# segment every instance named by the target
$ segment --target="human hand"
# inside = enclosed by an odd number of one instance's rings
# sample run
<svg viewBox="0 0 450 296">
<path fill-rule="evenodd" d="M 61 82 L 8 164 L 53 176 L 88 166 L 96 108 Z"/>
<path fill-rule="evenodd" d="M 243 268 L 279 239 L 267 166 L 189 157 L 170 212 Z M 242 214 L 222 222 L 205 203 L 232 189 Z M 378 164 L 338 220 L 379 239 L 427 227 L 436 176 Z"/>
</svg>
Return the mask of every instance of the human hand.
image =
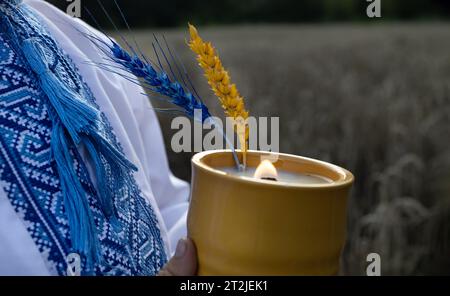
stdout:
<svg viewBox="0 0 450 296">
<path fill-rule="evenodd" d="M 180 239 L 177 245 L 176 250 L 174 255 L 164 267 L 159 271 L 158 276 L 193 276 L 197 274 L 197 254 L 195 246 L 192 240 L 188 238 L 183 238 L 185 239 Z"/>
</svg>

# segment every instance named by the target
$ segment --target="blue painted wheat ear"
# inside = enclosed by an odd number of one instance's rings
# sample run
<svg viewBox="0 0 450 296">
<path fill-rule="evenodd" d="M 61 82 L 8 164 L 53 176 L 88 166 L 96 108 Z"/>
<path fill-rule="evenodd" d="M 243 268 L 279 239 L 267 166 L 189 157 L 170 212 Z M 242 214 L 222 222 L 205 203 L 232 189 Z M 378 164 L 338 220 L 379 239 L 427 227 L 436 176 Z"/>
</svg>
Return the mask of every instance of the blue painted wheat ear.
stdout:
<svg viewBox="0 0 450 296">
<path fill-rule="evenodd" d="M 128 49 L 125 49 L 114 40 L 102 32 L 106 38 L 101 38 L 91 32 L 80 32 L 94 44 L 104 55 L 104 60 L 101 62 L 93 62 L 94 65 L 110 72 L 117 74 L 131 82 L 142 86 L 153 94 L 160 95 L 162 100 L 176 107 L 168 109 L 155 109 L 158 111 L 162 111 L 185 114 L 189 117 L 202 122 L 209 121 L 212 125 L 217 126 L 207 107 L 202 101 L 195 88 L 183 65 L 177 61 L 165 38 L 164 42 L 166 49 L 164 49 L 157 37 L 154 35 L 153 49 L 157 59 L 156 63 L 147 58 L 142 52 L 135 41 L 135 48 L 120 34 L 111 17 L 100 1 L 97 1 L 105 14 L 119 34 Z M 221 129 L 220 130 L 226 142 L 232 151 L 237 167 L 240 167 L 238 158 L 234 148 Z M 130 28 L 122 11 L 115 0 L 114 1 L 129 31 Z M 201 110 L 202 118 L 196 118 L 195 114 L 195 110 Z M 87 9 L 87 12 L 100 29 L 98 22 Z M 161 61 L 163 57 L 169 71 L 165 71 L 165 67 Z"/>
</svg>

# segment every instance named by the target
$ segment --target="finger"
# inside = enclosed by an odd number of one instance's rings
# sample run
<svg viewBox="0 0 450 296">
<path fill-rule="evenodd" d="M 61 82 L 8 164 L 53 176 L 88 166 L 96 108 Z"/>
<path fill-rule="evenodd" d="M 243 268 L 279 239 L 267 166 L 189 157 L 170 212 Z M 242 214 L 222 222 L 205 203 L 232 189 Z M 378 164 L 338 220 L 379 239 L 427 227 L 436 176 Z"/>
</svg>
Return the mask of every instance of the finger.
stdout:
<svg viewBox="0 0 450 296">
<path fill-rule="evenodd" d="M 196 249 L 194 244 L 191 239 L 188 238 L 184 239 L 180 239 L 177 245 L 176 250 L 174 255 L 158 274 L 160 276 L 191 276 L 196 275 L 197 267 L 197 260 Z"/>
</svg>

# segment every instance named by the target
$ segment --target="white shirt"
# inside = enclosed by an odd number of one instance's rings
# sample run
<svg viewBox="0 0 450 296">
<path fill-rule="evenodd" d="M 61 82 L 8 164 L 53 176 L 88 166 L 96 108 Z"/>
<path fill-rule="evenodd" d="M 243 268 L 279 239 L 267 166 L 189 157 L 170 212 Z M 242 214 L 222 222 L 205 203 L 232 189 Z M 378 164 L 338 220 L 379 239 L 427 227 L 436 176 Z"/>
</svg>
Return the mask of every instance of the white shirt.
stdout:
<svg viewBox="0 0 450 296">
<path fill-rule="evenodd" d="M 79 19 L 72 18 L 46 2 L 37 0 L 24 0 L 44 22 L 44 26 L 48 29 L 60 46 L 70 57 L 78 68 L 80 73 L 92 91 L 101 110 L 107 116 L 128 159 L 134 163 L 139 169 L 135 174 L 135 179 L 141 190 L 143 196 L 149 200 L 159 220 L 161 232 L 168 254 L 172 254 L 178 239 L 186 235 L 186 216 L 188 205 L 189 185 L 174 177 L 170 171 L 159 124 L 156 116 L 142 88 L 116 75 L 100 69 L 86 62 L 93 61 L 101 61 L 101 55 L 94 45 L 81 35 L 77 30 L 85 31 L 88 27 L 91 32 L 95 31 Z M 46 267 L 45 259 L 40 253 L 28 232 L 23 222 L 10 203 L 1 185 L 0 188 L 0 275 L 52 275 Z"/>
</svg>

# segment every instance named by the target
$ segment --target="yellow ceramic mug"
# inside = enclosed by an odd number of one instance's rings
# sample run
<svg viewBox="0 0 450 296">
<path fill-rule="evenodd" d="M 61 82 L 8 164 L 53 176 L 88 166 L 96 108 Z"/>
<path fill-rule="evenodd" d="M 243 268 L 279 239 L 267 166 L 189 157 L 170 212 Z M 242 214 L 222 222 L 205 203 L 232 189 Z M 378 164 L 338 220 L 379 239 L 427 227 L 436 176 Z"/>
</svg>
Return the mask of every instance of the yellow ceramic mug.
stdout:
<svg viewBox="0 0 450 296">
<path fill-rule="evenodd" d="M 320 175 L 331 179 L 332 183 L 308 185 L 254 181 L 220 172 L 217 168 L 234 165 L 232 154 L 225 150 L 203 152 L 195 155 L 192 160 L 192 177 L 191 200 L 188 218 L 188 236 L 194 240 L 198 253 L 199 275 L 332 275 L 338 272 L 340 255 L 345 241 L 346 225 L 346 208 L 349 191 L 353 182 L 353 175 L 346 170 L 325 162 L 287 154 L 271 154 L 279 158 L 274 164 L 276 168 L 292 172 Z M 256 167 L 267 152 L 249 151 L 247 158 L 248 166 Z"/>
</svg>

